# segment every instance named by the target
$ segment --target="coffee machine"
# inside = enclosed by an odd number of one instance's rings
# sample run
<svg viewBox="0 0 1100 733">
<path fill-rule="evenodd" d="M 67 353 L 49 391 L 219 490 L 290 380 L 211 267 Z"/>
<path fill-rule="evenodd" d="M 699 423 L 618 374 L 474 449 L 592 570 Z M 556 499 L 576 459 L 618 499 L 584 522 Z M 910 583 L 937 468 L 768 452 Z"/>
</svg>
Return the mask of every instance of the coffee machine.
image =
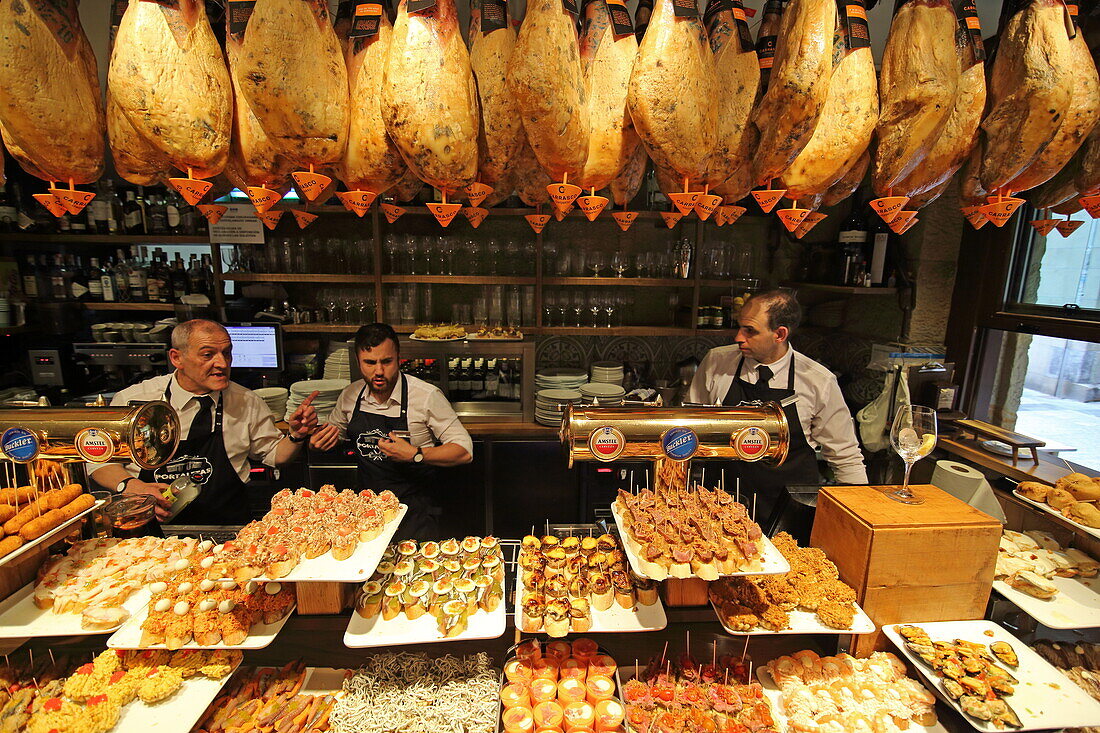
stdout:
<svg viewBox="0 0 1100 733">
<path fill-rule="evenodd" d="M 73 344 L 73 360 L 84 371 L 84 381 L 77 394 L 91 398 L 99 394 L 110 394 L 150 377 L 166 373 L 170 368 L 167 345 L 162 343 L 130 343 L 89 342 Z"/>
</svg>

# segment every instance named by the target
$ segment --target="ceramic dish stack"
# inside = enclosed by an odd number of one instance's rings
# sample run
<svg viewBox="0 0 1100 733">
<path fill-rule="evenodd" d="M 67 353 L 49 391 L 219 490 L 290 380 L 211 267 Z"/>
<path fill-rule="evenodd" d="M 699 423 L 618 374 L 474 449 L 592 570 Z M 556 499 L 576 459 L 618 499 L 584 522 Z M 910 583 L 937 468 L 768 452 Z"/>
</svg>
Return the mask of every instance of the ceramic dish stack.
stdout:
<svg viewBox="0 0 1100 733">
<path fill-rule="evenodd" d="M 297 409 L 301 403 L 315 390 L 319 393 L 312 403 L 317 413 L 319 420 L 324 421 L 335 406 L 337 400 L 342 389 L 350 384 L 349 380 L 333 379 L 323 379 L 319 380 L 308 380 L 297 382 L 291 385 L 289 397 L 286 405 L 285 418 L 288 419 Z"/>
<path fill-rule="evenodd" d="M 253 391 L 264 400 L 276 421 L 281 420 L 286 414 L 286 410 L 289 397 L 289 390 L 283 387 L 264 387 Z"/>
<path fill-rule="evenodd" d="M 582 385 L 588 382 L 588 375 L 584 370 L 575 368 L 551 368 L 538 371 L 535 376 L 535 384 L 536 390 L 549 389 L 564 389 L 577 390 Z"/>
<path fill-rule="evenodd" d="M 334 345 L 325 361 L 323 372 L 323 378 L 326 380 L 342 380 L 350 382 L 351 378 L 349 357 L 347 348 L 343 343 Z"/>
<path fill-rule="evenodd" d="M 624 379 L 624 369 L 621 363 L 608 361 L 592 363 L 591 382 L 596 383 L 605 383 L 621 386 Z"/>
<path fill-rule="evenodd" d="M 580 403 L 583 395 L 578 390 L 550 388 L 538 390 L 536 394 L 535 414 L 536 420 L 540 424 L 557 427 L 561 425 L 563 412 L 568 405 Z"/>
<path fill-rule="evenodd" d="M 583 403 L 600 406 L 622 406 L 626 390 L 620 385 L 594 381 L 583 385 L 579 389 Z"/>
</svg>

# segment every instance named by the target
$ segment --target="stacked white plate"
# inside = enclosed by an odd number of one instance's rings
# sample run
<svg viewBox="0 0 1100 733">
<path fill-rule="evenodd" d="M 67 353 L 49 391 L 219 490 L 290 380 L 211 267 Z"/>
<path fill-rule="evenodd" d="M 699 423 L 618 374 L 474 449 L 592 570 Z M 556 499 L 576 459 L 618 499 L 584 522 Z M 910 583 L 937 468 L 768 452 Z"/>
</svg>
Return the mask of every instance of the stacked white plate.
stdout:
<svg viewBox="0 0 1100 733">
<path fill-rule="evenodd" d="M 280 420 L 284 418 L 289 397 L 289 392 L 286 388 L 280 387 L 267 387 L 254 390 L 254 392 L 264 400 L 275 419 Z"/>
<path fill-rule="evenodd" d="M 573 368 L 551 368 L 542 370 L 536 373 L 535 380 L 536 390 L 549 389 L 557 389 L 576 390 L 588 381 L 588 376 L 585 370 Z"/>
<path fill-rule="evenodd" d="M 301 403 L 305 399 L 314 391 L 320 392 L 312 403 L 317 413 L 319 420 L 324 421 L 335 406 L 340 393 L 351 382 L 347 380 L 335 379 L 322 379 L 320 380 L 306 380 L 297 382 L 291 385 L 285 413 L 286 420 L 295 412 Z"/>
<path fill-rule="evenodd" d="M 618 385 L 622 384 L 624 377 L 624 370 L 622 364 L 617 362 L 604 361 L 606 362 L 596 362 L 592 364 L 591 383 L 604 383 Z"/>
<path fill-rule="evenodd" d="M 325 380 L 341 380 L 350 381 L 350 364 L 347 350 L 342 344 L 338 349 L 329 354 L 325 361 L 323 376 Z"/>
<path fill-rule="evenodd" d="M 574 389 L 547 388 L 536 391 L 535 413 L 536 421 L 543 425 L 556 426 L 561 425 L 563 412 L 566 406 L 581 402 L 582 394 Z"/>
<path fill-rule="evenodd" d="M 579 391 L 585 404 L 597 404 L 601 406 L 622 406 L 626 389 L 619 385 L 600 382 L 592 382 L 581 386 Z"/>
</svg>

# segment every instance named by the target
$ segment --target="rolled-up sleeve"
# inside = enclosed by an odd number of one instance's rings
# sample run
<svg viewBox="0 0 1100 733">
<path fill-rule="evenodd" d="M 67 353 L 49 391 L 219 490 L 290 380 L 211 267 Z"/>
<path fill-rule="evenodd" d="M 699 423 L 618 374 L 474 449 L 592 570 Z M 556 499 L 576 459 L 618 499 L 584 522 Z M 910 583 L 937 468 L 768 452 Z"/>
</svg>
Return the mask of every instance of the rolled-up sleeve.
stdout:
<svg viewBox="0 0 1100 733">
<path fill-rule="evenodd" d="M 868 481 L 866 470 L 855 432 L 854 423 L 835 377 L 831 375 L 820 384 L 818 399 L 818 408 L 812 416 L 810 426 L 810 439 L 820 448 L 822 455 L 833 470 L 839 483 L 865 485 Z"/>
<path fill-rule="evenodd" d="M 714 364 L 713 351 L 706 354 L 696 370 L 689 388 L 687 402 L 702 404 L 713 404 L 714 400 L 712 395 L 710 382 L 713 375 Z"/>
<path fill-rule="evenodd" d="M 257 460 L 271 467 L 277 467 L 274 458 L 278 445 L 285 435 L 276 427 L 274 417 L 264 401 L 250 390 L 245 393 L 247 423 L 250 433 L 249 455 L 253 460 Z"/>
<path fill-rule="evenodd" d="M 326 424 L 334 425 L 338 428 L 340 440 L 347 440 L 347 427 L 358 396 L 364 385 L 358 382 L 343 388 L 333 408 L 324 420 Z"/>
<path fill-rule="evenodd" d="M 433 388 L 427 395 L 425 408 L 426 420 L 428 427 L 432 434 L 440 444 L 453 443 L 462 446 L 472 457 L 473 453 L 473 442 L 471 437 L 460 421 L 453 408 L 441 391 Z"/>
</svg>

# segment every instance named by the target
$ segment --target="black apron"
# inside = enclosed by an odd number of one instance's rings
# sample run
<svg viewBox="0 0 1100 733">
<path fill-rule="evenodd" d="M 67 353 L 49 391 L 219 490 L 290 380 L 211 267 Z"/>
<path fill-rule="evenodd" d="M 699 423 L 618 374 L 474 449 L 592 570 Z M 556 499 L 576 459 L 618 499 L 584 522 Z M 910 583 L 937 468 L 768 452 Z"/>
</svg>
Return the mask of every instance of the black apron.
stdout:
<svg viewBox="0 0 1100 733">
<path fill-rule="evenodd" d="M 419 541 L 438 540 L 440 508 L 431 496 L 436 476 L 436 470 L 425 463 L 403 462 L 392 460 L 379 449 L 377 443 L 391 432 L 408 430 L 408 383 L 403 373 L 401 379 L 402 394 L 399 416 L 393 417 L 361 410 L 360 406 L 368 387 L 364 385 L 356 400 L 348 423 L 346 432 L 357 460 L 360 488 L 377 491 L 390 490 L 409 508 L 395 536 L 395 540 L 415 539 Z"/>
<path fill-rule="evenodd" d="M 179 477 L 187 476 L 202 488 L 199 495 L 170 522 L 174 524 L 197 525 L 242 525 L 251 521 L 246 484 L 240 478 L 227 455 L 223 437 L 223 409 L 225 397 L 224 392 L 217 401 L 212 431 L 204 435 L 196 435 L 190 430 L 187 440 L 181 440 L 172 460 L 156 470 L 144 469 L 138 474 L 141 481 L 170 484 Z M 164 399 L 171 405 L 171 384 L 173 377 L 165 388 Z"/>
<path fill-rule="evenodd" d="M 760 462 L 733 461 L 732 469 L 734 476 L 742 479 L 742 489 L 759 493 L 764 497 L 775 498 L 789 485 L 821 483 L 815 452 L 806 439 L 798 414 L 797 400 L 783 408 L 788 423 L 789 435 L 789 446 L 787 458 L 781 466 L 768 466 Z M 759 401 L 764 402 L 773 401 L 779 403 L 795 395 L 794 384 L 795 365 L 793 353 L 788 373 L 788 384 L 786 389 L 774 388 L 762 383 L 749 384 L 739 378 L 745 361 L 742 355 L 730 387 L 723 401 L 724 406 L 736 406 L 743 402 Z"/>
</svg>

